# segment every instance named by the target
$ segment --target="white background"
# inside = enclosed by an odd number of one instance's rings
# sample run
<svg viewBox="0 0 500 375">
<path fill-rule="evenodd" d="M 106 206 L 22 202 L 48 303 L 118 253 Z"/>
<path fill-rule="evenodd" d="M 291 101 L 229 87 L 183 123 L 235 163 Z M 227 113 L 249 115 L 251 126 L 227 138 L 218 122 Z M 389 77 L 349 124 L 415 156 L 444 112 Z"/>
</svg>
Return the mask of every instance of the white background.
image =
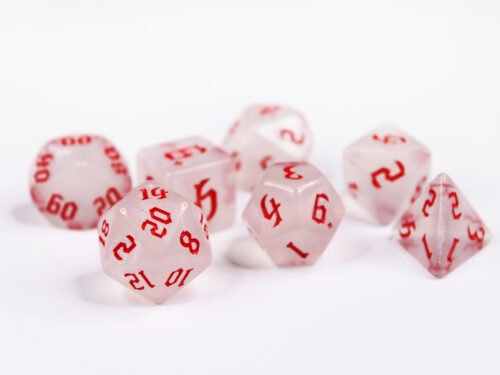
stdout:
<svg viewBox="0 0 500 375">
<path fill-rule="evenodd" d="M 302 110 L 313 128 L 316 142 L 312 160 L 343 190 L 341 155 L 344 147 L 382 121 L 395 121 L 434 151 L 434 173 L 449 172 L 495 234 L 499 234 L 498 199 L 500 188 L 499 154 L 500 96 L 500 3 L 496 1 L 304 1 L 12 1 L 0 0 L 0 158 L 1 162 L 0 373 L 5 374 L 407 374 L 498 374 L 500 370 L 500 255 L 497 241 L 442 281 L 434 279 L 388 238 L 391 229 L 375 227 L 347 219 L 330 247 L 316 267 L 277 270 L 255 246 L 240 220 L 234 230 L 213 236 L 215 262 L 208 271 L 167 304 L 156 307 L 106 278 L 100 270 L 96 233 L 63 231 L 50 227 L 30 204 L 27 184 L 29 167 L 39 148 L 47 139 L 73 132 L 101 133 L 116 143 L 132 165 L 141 146 L 198 133 L 220 143 L 232 121 L 247 103 L 276 101 Z M 240 211 L 249 196 L 241 195 Z"/>
</svg>

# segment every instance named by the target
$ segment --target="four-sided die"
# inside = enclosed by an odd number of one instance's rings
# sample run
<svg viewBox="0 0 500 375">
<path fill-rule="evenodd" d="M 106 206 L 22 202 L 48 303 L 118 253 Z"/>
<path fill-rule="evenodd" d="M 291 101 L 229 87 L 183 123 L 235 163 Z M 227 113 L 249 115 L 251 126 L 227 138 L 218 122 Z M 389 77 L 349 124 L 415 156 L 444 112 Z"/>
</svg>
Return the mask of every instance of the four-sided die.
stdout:
<svg viewBox="0 0 500 375">
<path fill-rule="evenodd" d="M 361 138 L 346 149 L 344 153 L 344 169 L 345 177 L 351 196 L 364 208 L 374 221 L 384 225 L 391 223 L 412 203 L 418 198 L 428 177 L 431 165 L 431 154 L 428 148 L 395 126 L 389 125 L 382 125 L 373 132 Z"/>
<path fill-rule="evenodd" d="M 489 230 L 458 188 L 448 175 L 441 174 L 434 180 L 420 197 L 401 218 L 395 229 L 394 235 L 398 242 L 433 275 L 439 278 L 446 275 L 478 252 L 488 243 L 490 236 Z"/>
<path fill-rule="evenodd" d="M 280 266 L 313 265 L 325 250 L 333 237 L 343 218 L 345 211 L 344 206 L 339 196 L 328 180 L 320 171 L 310 164 L 303 162 L 294 162 L 290 163 L 277 163 L 269 167 L 261 181 L 254 191 L 244 213 L 244 218 L 250 231 L 260 245 L 269 255 L 276 265 Z"/>
<path fill-rule="evenodd" d="M 201 137 L 191 137 L 185 139 L 144 148 L 138 153 L 137 160 L 138 175 L 139 181 L 154 180 L 166 186 L 187 198 L 201 207 L 209 223 L 210 231 L 215 232 L 231 227 L 235 221 L 236 209 L 236 171 L 235 164 L 230 155 L 220 148 Z"/>
<path fill-rule="evenodd" d="M 207 224 L 201 211 L 195 204 L 155 182 L 147 181 L 135 188 L 122 200 L 102 216 L 98 226 L 101 262 L 103 269 L 110 277 L 141 295 L 156 303 L 162 303 L 190 282 L 210 265 L 212 257 Z"/>
<path fill-rule="evenodd" d="M 51 223 L 59 227 L 74 229 L 88 229 L 95 228 L 102 213 L 118 202 L 131 189 L 131 180 L 126 165 L 117 149 L 105 138 L 94 135 L 73 135 L 59 138 L 52 140 L 45 145 L 39 153 L 32 167 L 30 174 L 30 190 L 33 201 L 38 208 Z"/>
<path fill-rule="evenodd" d="M 312 134 L 303 115 L 294 109 L 282 106 L 272 105 L 254 105 L 247 108 L 240 116 L 230 130 L 224 142 L 223 146 L 235 159 L 238 171 L 238 184 L 242 189 L 251 190 L 256 186 L 267 167 L 273 163 L 292 161 L 306 161 L 312 148 Z"/>
</svg>

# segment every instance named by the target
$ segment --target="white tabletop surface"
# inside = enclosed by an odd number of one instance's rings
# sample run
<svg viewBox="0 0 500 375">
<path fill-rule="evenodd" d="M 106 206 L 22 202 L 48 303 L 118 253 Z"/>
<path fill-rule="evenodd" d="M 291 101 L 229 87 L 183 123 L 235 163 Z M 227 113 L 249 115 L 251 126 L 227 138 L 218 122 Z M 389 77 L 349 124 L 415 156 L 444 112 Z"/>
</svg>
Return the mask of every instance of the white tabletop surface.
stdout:
<svg viewBox="0 0 500 375">
<path fill-rule="evenodd" d="M 311 160 L 343 191 L 342 148 L 383 121 L 395 122 L 433 149 L 434 173 L 448 172 L 496 235 L 500 232 L 499 205 L 500 181 L 499 154 L 500 130 L 500 4 L 497 0 L 429 1 L 208 1 L 42 1 L 0 0 L 0 154 L 2 179 L 0 202 L 1 263 L 0 272 L 0 374 L 30 374 L 399 374 L 500 374 L 500 254 L 496 240 L 479 255 L 442 280 L 435 280 L 388 238 L 391 229 L 367 225 L 351 219 L 345 220 L 332 244 L 316 266 L 297 269 L 276 269 L 248 235 L 240 218 L 233 230 L 213 236 L 214 266 L 164 306 L 153 306 L 106 277 L 100 270 L 96 233 L 62 231 L 49 226 L 33 206 L 28 195 L 28 169 L 40 146 L 50 138 L 73 132 L 101 133 L 116 143 L 133 166 L 136 152 L 145 145 L 191 135 L 201 135 L 219 143 L 234 118 L 248 103 L 279 102 L 301 109 L 314 129 L 315 147 Z M 249 195 L 239 195 L 240 213 Z"/>
</svg>

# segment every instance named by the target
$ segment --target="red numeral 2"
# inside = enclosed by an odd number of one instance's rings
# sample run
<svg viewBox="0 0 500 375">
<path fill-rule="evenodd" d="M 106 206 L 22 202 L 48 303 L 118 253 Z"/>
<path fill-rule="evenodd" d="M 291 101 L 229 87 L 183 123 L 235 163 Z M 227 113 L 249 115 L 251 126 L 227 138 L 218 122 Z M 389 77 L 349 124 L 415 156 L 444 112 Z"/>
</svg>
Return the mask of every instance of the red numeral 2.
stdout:
<svg viewBox="0 0 500 375">
<path fill-rule="evenodd" d="M 124 254 L 128 254 L 132 252 L 136 247 L 137 246 L 135 240 L 135 239 L 132 235 L 128 235 L 127 234 L 126 239 L 131 243 L 127 244 L 125 242 L 121 242 L 114 247 L 113 252 L 114 255 L 116 259 L 120 261 L 124 259 L 120 253 L 121 252 L 123 252 Z"/>
<path fill-rule="evenodd" d="M 373 186 L 377 189 L 381 189 L 382 186 L 379 180 L 379 176 L 383 176 L 387 181 L 394 182 L 404 177 L 405 175 L 405 168 L 403 164 L 399 161 L 394 161 L 398 169 L 398 172 L 392 174 L 390 169 L 384 167 L 372 173 L 372 182 Z"/>
<path fill-rule="evenodd" d="M 282 129 L 280 133 L 280 137 L 283 141 L 284 140 L 288 137 L 291 142 L 295 144 L 300 145 L 304 144 L 305 140 L 305 135 L 301 134 L 300 138 L 292 131 L 294 130 L 286 129 Z"/>
</svg>

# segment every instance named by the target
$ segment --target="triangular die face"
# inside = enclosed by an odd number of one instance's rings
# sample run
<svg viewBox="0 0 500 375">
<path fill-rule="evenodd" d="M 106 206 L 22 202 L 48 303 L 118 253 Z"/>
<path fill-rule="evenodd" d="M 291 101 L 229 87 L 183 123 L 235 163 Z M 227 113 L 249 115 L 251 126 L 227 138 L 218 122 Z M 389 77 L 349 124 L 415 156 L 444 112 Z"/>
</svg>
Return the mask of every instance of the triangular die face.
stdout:
<svg viewBox="0 0 500 375">
<path fill-rule="evenodd" d="M 483 222 L 462 193 L 448 176 L 443 174 L 437 177 L 429 186 L 422 195 L 403 216 L 396 227 L 394 234 L 400 244 L 432 274 L 437 277 L 443 277 L 481 250 L 489 241 L 489 231 Z"/>
</svg>

